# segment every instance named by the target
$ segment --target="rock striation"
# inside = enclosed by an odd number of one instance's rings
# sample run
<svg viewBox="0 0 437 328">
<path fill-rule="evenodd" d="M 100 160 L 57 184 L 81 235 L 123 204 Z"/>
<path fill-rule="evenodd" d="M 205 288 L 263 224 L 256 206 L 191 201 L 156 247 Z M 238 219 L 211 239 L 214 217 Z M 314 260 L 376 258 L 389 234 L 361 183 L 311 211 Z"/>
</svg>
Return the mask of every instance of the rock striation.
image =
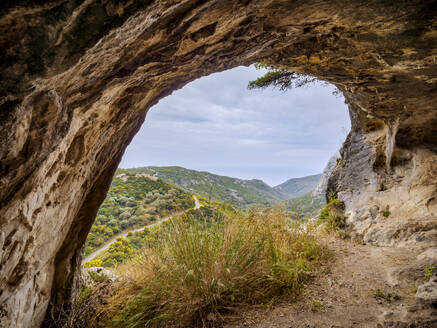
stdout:
<svg viewBox="0 0 437 328">
<path fill-rule="evenodd" d="M 312 196 L 316 198 L 319 198 L 324 199 L 326 192 L 328 184 L 328 180 L 333 171 L 337 165 L 337 161 L 340 157 L 339 153 L 337 151 L 335 154 L 331 156 L 323 171 L 321 176 L 317 185 L 312 192 Z M 338 165 L 341 165 L 341 161 L 340 164 Z"/>
<path fill-rule="evenodd" d="M 0 258 L 0 324 L 6 327 L 34 327 L 54 325 L 53 320 L 67 308 L 75 291 L 81 248 L 125 149 L 145 119 L 148 109 L 173 91 L 202 76 L 234 67 L 261 61 L 313 76 L 336 85 L 343 93 L 349 106 L 352 127 L 341 151 L 344 167 L 336 167 L 328 183 L 328 191 L 335 191 L 344 202 L 351 229 L 367 243 L 397 247 L 408 245 L 423 253 L 437 240 L 437 92 L 436 1 L 390 1 L 368 0 L 363 1 L 205 0 L 134 0 L 130 1 L 102 0 L 20 0 L 3 2 L 0 9 Z M 382 211 L 389 211 L 389 217 L 382 216 Z"/>
</svg>

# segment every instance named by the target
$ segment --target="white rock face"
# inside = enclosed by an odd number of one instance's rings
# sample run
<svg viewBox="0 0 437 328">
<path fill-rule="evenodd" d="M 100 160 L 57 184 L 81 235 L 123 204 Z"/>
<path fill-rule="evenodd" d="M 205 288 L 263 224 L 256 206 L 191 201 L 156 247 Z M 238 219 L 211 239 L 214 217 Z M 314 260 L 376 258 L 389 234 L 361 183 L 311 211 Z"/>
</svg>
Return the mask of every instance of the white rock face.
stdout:
<svg viewBox="0 0 437 328">
<path fill-rule="evenodd" d="M 319 198 L 324 198 L 325 196 L 326 191 L 328 183 L 329 176 L 330 176 L 336 166 L 337 159 L 340 158 L 340 154 L 337 152 L 330 158 L 324 169 L 322 173 L 322 175 L 318 184 L 312 193 L 313 196 Z"/>
<path fill-rule="evenodd" d="M 430 280 L 426 283 L 418 287 L 417 291 L 415 295 L 416 298 L 419 299 L 424 302 L 434 303 L 437 302 L 437 276 L 435 276 L 430 278 Z"/>
</svg>

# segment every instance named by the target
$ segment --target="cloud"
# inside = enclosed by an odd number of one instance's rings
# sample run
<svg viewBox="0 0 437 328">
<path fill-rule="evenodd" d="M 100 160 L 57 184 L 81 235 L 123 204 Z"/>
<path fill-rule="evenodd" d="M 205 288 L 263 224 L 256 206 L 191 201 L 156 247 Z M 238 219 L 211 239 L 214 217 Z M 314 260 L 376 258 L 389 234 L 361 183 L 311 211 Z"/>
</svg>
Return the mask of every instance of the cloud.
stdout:
<svg viewBox="0 0 437 328">
<path fill-rule="evenodd" d="M 321 172 L 328 159 L 340 146 L 345 137 L 350 125 L 347 108 L 342 98 L 337 98 L 332 95 L 333 87 L 318 85 L 296 89 L 285 92 L 270 89 L 262 90 L 247 90 L 247 82 L 263 74 L 252 67 L 239 67 L 228 71 L 214 74 L 194 81 L 161 101 L 150 110 L 143 126 L 128 148 L 122 161 L 121 167 L 130 167 L 152 165 L 175 165 L 243 178 L 260 178 L 272 185 L 280 183 L 292 177 L 314 174 Z"/>
</svg>

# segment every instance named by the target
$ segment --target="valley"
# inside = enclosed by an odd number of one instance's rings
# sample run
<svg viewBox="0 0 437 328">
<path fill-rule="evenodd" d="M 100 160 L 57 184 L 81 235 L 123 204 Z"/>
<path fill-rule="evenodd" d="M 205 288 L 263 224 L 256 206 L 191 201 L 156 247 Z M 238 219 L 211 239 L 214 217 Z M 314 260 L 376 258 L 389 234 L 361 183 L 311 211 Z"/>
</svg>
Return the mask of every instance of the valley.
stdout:
<svg viewBox="0 0 437 328">
<path fill-rule="evenodd" d="M 289 180 L 280 185 L 273 187 L 258 179 L 247 180 L 214 174 L 209 172 L 192 170 L 181 167 L 156 167 L 150 166 L 128 169 L 127 171 L 141 174 L 145 174 L 163 179 L 163 180 L 176 185 L 186 190 L 214 201 L 229 203 L 238 208 L 246 208 L 255 205 L 270 205 L 276 202 L 293 198 L 303 195 L 314 190 L 321 178 L 321 174 Z"/>
<path fill-rule="evenodd" d="M 288 200 L 281 200 L 289 197 L 283 192 L 275 192 L 276 187 L 272 188 L 260 180 L 244 180 L 186 169 L 181 167 L 149 167 L 132 169 L 119 169 L 115 175 L 108 194 L 99 211 L 95 222 L 88 236 L 84 249 L 82 264 L 86 267 L 100 266 L 112 267 L 130 258 L 141 249 L 147 236 L 147 231 L 175 216 L 179 216 L 191 208 L 195 210 L 202 206 L 196 194 L 200 197 L 203 204 L 208 207 L 221 208 L 225 202 L 215 199 L 231 199 L 230 206 L 239 209 L 248 210 L 250 206 L 267 207 L 276 205 L 282 207 L 293 219 L 298 220 L 308 219 L 318 211 L 325 204 L 322 199 L 311 196 L 311 192 L 320 181 L 321 175 L 292 179 L 286 182 L 289 191 L 293 189 L 293 194 L 307 193 L 300 197 Z M 268 202 L 262 197 L 266 194 L 273 195 Z M 213 183 L 209 189 L 207 183 Z M 275 195 L 276 203 L 272 200 Z M 245 199 L 245 203 L 238 202 Z"/>
</svg>

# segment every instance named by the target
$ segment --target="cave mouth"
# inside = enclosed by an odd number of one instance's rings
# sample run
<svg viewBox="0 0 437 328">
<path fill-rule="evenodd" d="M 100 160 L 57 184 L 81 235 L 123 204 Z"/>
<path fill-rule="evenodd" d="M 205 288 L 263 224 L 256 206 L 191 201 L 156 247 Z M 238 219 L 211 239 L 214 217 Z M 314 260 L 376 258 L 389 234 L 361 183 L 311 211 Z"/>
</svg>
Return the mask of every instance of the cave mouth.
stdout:
<svg viewBox="0 0 437 328">
<path fill-rule="evenodd" d="M 90 1 L 41 4 L 37 1 L 19 2 L 30 8 L 2 9 L 2 47 L 9 50 L 1 53 L 1 106 L 5 111 L 0 122 L 1 187 L 0 192 L 1 257 L 0 302 L 12 326 L 39 327 L 49 307 L 48 316 L 59 311 L 75 291 L 81 249 L 125 149 L 140 128 L 148 110 L 161 99 L 199 77 L 243 65 L 264 62 L 318 78 L 336 85 L 343 94 L 350 109 L 351 131 L 346 140 L 343 153 L 346 163 L 354 163 L 337 176 L 331 187 L 343 194 L 348 211 L 354 200 L 397 185 L 400 178 L 392 179 L 392 156 L 397 157 L 395 163 L 423 163 L 424 170 L 416 180 L 428 189 L 432 187 L 432 163 L 437 133 L 435 122 L 436 69 L 435 62 L 435 2 L 415 1 L 406 3 L 370 1 L 365 6 L 359 0 L 345 3 L 312 1 L 216 1 L 105 2 Z M 435 209 L 435 201 L 423 202 L 431 210 Z M 404 204 L 392 199 L 392 206 L 401 208 Z"/>
<path fill-rule="evenodd" d="M 180 205 L 185 197 L 177 189 L 168 191 L 175 198 L 167 198 L 167 194 L 161 190 L 169 183 L 188 192 L 210 200 L 229 204 L 244 211 L 253 206 L 273 206 L 293 198 L 308 197 L 308 209 L 289 215 L 299 220 L 312 218 L 324 203 L 326 182 L 321 182 L 324 170 L 333 157 L 338 158 L 340 148 L 348 132 L 350 121 L 344 99 L 335 87 L 317 80 L 303 86 L 286 90 L 275 88 L 248 90 L 248 83 L 265 75 L 270 71 L 249 66 L 236 68 L 197 79 L 163 99 L 149 110 L 145 122 L 126 150 L 105 200 L 99 210 L 85 244 L 82 263 L 88 268 L 92 259 L 103 259 L 102 263 L 93 260 L 93 266 L 111 266 L 122 261 L 122 257 L 101 256 L 103 251 L 114 242 L 117 234 L 126 239 L 127 231 L 136 231 L 181 211 Z M 300 179 L 295 186 L 286 186 L 294 178 Z M 137 186 L 149 182 L 143 190 Z M 164 185 L 159 184 L 158 178 L 162 178 Z M 240 184 L 247 184 L 239 191 Z"/>
</svg>

